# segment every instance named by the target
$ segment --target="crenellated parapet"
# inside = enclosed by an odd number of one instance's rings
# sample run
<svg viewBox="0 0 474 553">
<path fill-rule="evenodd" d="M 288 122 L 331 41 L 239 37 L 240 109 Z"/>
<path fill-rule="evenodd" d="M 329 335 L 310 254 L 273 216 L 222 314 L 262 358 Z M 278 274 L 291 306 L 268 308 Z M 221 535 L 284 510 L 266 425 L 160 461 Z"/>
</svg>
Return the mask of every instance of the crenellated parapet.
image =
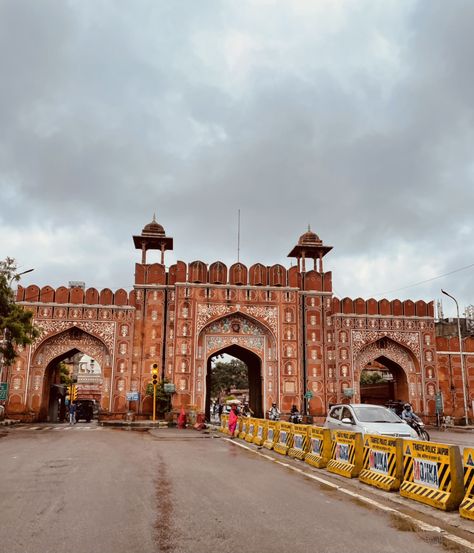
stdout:
<svg viewBox="0 0 474 553">
<path fill-rule="evenodd" d="M 158 263 L 152 264 L 135 264 L 135 285 L 173 285 L 180 283 L 239 286 L 272 287 L 286 287 L 297 288 L 307 291 L 317 291 L 332 292 L 332 272 L 322 273 L 312 270 L 303 273 L 295 266 L 288 269 L 280 264 L 266 266 L 260 263 L 256 263 L 248 267 L 244 264 L 239 262 L 233 264 L 229 267 L 221 261 L 214 262 L 208 265 L 199 259 L 188 264 L 180 261 L 170 266 L 167 272 L 164 265 Z"/>
<path fill-rule="evenodd" d="M 49 286 L 45 286 L 41 288 L 36 285 L 31 285 L 27 287 L 18 286 L 17 295 L 17 302 L 25 304 L 63 304 L 105 306 L 124 306 L 133 305 L 130 293 L 123 289 L 119 289 L 114 292 L 107 288 L 100 290 L 100 291 L 95 288 L 89 288 L 85 290 L 81 287 L 76 287 L 68 288 L 63 286 L 56 288 Z"/>
<path fill-rule="evenodd" d="M 378 301 L 372 298 L 365 300 L 361 298 L 353 299 L 346 297 L 342 299 L 333 298 L 332 303 L 332 314 L 356 315 L 383 316 L 392 317 L 434 317 L 434 303 L 421 300 L 414 302 L 410 300 L 401 301 L 397 299 L 390 301 L 386 299 L 382 299 Z"/>
</svg>

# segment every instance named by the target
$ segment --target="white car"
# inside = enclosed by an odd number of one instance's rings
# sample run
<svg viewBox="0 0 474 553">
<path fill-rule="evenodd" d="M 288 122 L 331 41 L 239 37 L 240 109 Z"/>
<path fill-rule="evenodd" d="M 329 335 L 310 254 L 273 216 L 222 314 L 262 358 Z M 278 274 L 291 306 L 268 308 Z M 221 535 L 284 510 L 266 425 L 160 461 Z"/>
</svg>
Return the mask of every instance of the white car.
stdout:
<svg viewBox="0 0 474 553">
<path fill-rule="evenodd" d="M 334 430 L 348 430 L 362 433 L 363 434 L 374 434 L 411 439 L 419 439 L 418 435 L 414 429 L 412 428 L 392 411 L 382 406 L 367 404 L 342 404 L 331 407 L 326 419 L 324 426 Z"/>
</svg>

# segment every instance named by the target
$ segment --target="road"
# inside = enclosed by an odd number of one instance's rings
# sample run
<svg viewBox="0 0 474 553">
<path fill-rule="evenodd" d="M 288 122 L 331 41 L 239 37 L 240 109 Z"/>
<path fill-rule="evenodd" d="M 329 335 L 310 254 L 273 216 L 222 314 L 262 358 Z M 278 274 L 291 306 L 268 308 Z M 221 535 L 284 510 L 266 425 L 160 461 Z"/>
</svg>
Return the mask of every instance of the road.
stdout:
<svg viewBox="0 0 474 553">
<path fill-rule="evenodd" d="M 454 445 L 458 445 L 461 451 L 462 452 L 465 447 L 469 447 L 474 448 L 474 432 L 462 431 L 441 431 L 433 428 L 428 429 L 430 435 L 431 441 L 436 442 L 444 443 L 448 443 Z"/>
<path fill-rule="evenodd" d="M 447 543 L 437 534 L 417 527 L 356 497 L 341 493 L 333 487 L 307 478 L 288 467 L 272 462 L 255 449 L 250 451 L 218 435 L 168 429 L 139 432 L 107 429 L 83 423 L 73 427 L 45 425 L 15 427 L 0 431 L 0 550 L 10 553 L 155 553 L 159 552 L 186 553 L 216 552 L 263 553 L 267 552 L 370 553 L 400 552 L 433 553 L 449 550 L 466 551 L 470 549 Z M 293 465 L 300 467 L 305 464 L 292 460 Z"/>
</svg>

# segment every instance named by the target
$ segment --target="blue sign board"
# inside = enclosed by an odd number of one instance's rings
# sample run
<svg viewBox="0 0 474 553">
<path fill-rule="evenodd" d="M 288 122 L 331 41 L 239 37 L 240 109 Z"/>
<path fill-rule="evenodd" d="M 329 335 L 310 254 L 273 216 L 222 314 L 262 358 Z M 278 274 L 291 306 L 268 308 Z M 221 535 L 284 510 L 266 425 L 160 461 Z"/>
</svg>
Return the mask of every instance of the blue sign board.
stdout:
<svg viewBox="0 0 474 553">
<path fill-rule="evenodd" d="M 139 392 L 137 391 L 133 392 L 127 392 L 126 397 L 127 401 L 138 401 L 139 399 Z"/>
</svg>

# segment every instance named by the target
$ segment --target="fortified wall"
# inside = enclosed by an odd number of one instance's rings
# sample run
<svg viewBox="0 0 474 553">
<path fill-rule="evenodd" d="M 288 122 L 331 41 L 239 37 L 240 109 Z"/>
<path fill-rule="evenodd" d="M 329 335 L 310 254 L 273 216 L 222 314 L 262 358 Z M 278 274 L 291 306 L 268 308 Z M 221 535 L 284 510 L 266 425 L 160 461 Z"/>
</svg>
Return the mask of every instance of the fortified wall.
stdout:
<svg viewBox="0 0 474 553">
<path fill-rule="evenodd" d="M 41 334 L 34 343 L 23 350 L 9 371 L 10 393 L 8 408 L 10 416 L 31 420 L 43 420 L 46 416 L 52 370 L 57 363 L 73 353 L 82 352 L 97 360 L 102 368 L 101 408 L 104 416 L 121 419 L 130 408 L 139 417 L 148 418 L 152 405 L 146 391 L 152 367 L 157 364 L 161 377 L 175 384 L 173 406 L 177 411 L 182 405 L 204 412 L 208 406 L 212 357 L 225 352 L 243 360 L 249 368 L 250 398 L 252 409 L 261 416 L 275 401 L 284 412 L 294 404 L 316 416 L 323 416 L 331 403 L 361 401 L 360 374 L 372 362 L 382 363 L 392 376 L 395 398 L 412 403 L 418 412 L 434 416 L 436 392 L 443 391 L 446 413 L 458 414 L 463 409 L 459 369 L 459 345 L 452 339 L 436 337 L 433 303 L 393 300 L 334 298 L 332 288 L 332 273 L 324 270 L 323 258 L 332 249 L 310 230 L 302 235 L 288 256 L 296 259 L 295 266 L 255 264 L 249 267 L 239 262 L 228 267 L 221 261 L 208 264 L 198 260 L 187 264 L 180 261 L 166 268 L 165 252 L 173 248 L 173 239 L 167 236 L 162 226 L 154 220 L 132 239 L 142 255 L 141 263 L 136 263 L 133 291 L 88 288 L 18 287 L 17 301 L 32 312 Z M 464 348 L 468 370 L 467 381 L 474 391 L 474 339 L 466 339 Z M 161 263 L 147 263 L 148 250 L 161 251 Z M 127 392 L 139 392 L 139 401 L 127 402 Z"/>
</svg>

